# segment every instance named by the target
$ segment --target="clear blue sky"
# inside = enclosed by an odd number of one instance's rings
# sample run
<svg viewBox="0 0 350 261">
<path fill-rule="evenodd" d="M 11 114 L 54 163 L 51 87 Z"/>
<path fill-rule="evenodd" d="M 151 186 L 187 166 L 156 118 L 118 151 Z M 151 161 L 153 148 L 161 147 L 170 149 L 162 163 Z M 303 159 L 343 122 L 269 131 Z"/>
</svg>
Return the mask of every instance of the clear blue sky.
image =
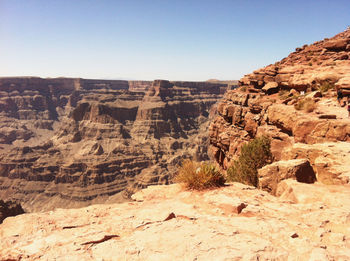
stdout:
<svg viewBox="0 0 350 261">
<path fill-rule="evenodd" d="M 225 79 L 238 79 L 251 71 L 279 60 L 286 56 L 297 47 L 334 35 L 346 29 L 350 24 L 350 0 L 231 0 L 192 0 L 128 0 L 122 1 L 90 0 L 0 0 L 0 76 L 80 77 L 87 78 L 138 79 L 152 80 L 157 78 L 173 80 L 206 80 L 210 78 Z"/>
</svg>

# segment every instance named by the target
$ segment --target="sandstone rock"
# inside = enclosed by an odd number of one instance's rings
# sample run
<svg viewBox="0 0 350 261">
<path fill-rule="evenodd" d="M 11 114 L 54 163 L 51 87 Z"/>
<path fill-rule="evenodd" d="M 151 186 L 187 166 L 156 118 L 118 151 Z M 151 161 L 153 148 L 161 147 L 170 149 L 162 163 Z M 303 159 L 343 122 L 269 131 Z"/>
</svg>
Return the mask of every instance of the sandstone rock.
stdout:
<svg viewBox="0 0 350 261">
<path fill-rule="evenodd" d="M 269 192 L 274 195 L 276 194 L 277 187 L 280 182 L 285 179 L 295 179 L 299 182 L 308 183 L 315 183 L 316 179 L 315 173 L 308 160 L 306 159 L 296 159 L 298 160 L 279 161 L 268 165 L 258 170 L 258 187 Z"/>
<path fill-rule="evenodd" d="M 297 90 L 293 89 L 291 89 L 289 95 L 289 96 L 293 97 L 291 96 L 299 96 L 300 94 Z"/>
<path fill-rule="evenodd" d="M 350 146 L 348 142 L 326 142 L 328 143 L 308 144 L 296 143 L 284 150 L 280 157 L 284 160 L 289 159 L 293 159 L 300 158 L 298 159 L 307 158 L 315 170 L 318 181 L 327 184 L 350 184 L 350 167 L 348 163 L 350 160 Z"/>
<path fill-rule="evenodd" d="M 287 179 L 280 182 L 277 187 L 276 194 L 282 200 L 286 200 L 290 201 L 294 203 L 311 204 L 315 202 L 321 201 L 325 204 L 331 204 L 338 205 L 340 208 L 344 206 L 349 208 L 349 204 L 346 199 L 349 195 L 349 187 L 330 185 L 325 185 L 317 183 L 310 185 L 311 184 L 300 183 L 295 180 Z M 338 194 L 337 198 L 332 199 L 332 191 L 337 190 Z"/>
<path fill-rule="evenodd" d="M 331 260 L 346 260 L 350 257 L 346 240 L 350 235 L 348 227 L 350 206 L 348 200 L 350 190 L 340 186 L 329 187 L 321 184 L 303 184 L 292 180 L 298 187 L 305 186 L 302 190 L 293 187 L 296 198 L 303 200 L 303 194 L 307 200 L 292 204 L 288 198 L 276 198 L 263 191 L 237 183 L 218 189 L 203 192 L 183 191 L 179 185 L 150 187 L 145 194 L 142 202 L 129 202 L 121 204 L 95 205 L 79 209 L 58 209 L 48 212 L 26 214 L 8 218 L 0 226 L 0 255 L 2 259 L 45 260 L 63 259 L 76 260 L 117 260 L 121 259 L 134 260 L 140 259 L 145 260 L 180 260 L 185 257 L 191 260 L 223 260 L 227 259 L 246 260 L 286 260 L 291 257 L 296 260 L 306 260 L 319 258 L 325 256 Z M 247 205 L 240 213 L 236 212 L 236 207 L 241 204 Z M 171 195 L 166 194 L 170 188 Z"/>
<path fill-rule="evenodd" d="M 325 43 L 324 46 L 326 49 L 334 51 L 345 50 L 346 47 L 349 42 L 349 39 L 338 39 L 336 40 L 332 40 Z"/>
<path fill-rule="evenodd" d="M 336 115 L 332 114 L 323 114 L 318 116 L 320 120 L 321 119 L 335 119 L 338 117 Z"/>
<path fill-rule="evenodd" d="M 345 76 L 347 77 L 344 77 L 338 80 L 335 84 L 336 87 L 340 89 L 344 89 L 346 90 L 350 89 L 350 78 L 349 76 Z"/>
<path fill-rule="evenodd" d="M 279 86 L 277 82 L 268 82 L 262 89 L 266 94 L 270 95 L 274 93 L 277 93 L 279 89 L 278 86 Z"/>
<path fill-rule="evenodd" d="M 322 93 L 319 91 L 314 91 L 310 93 L 305 96 L 307 98 L 316 99 L 314 98 L 322 97 Z"/>
</svg>

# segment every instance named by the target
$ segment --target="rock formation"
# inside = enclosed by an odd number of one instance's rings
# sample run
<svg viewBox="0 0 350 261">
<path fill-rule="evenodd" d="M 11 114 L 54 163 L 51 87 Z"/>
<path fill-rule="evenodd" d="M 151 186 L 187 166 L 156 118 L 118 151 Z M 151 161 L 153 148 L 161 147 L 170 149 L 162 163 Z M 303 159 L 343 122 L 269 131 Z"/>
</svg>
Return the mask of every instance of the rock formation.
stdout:
<svg viewBox="0 0 350 261">
<path fill-rule="evenodd" d="M 297 49 L 287 57 L 276 63 L 255 71 L 251 74 L 245 76 L 240 80 L 238 89 L 228 91 L 217 107 L 219 113 L 210 127 L 210 154 L 224 170 L 229 167 L 233 159 L 237 158 L 242 144 L 259 135 L 269 135 L 272 140 L 272 151 L 276 161 L 280 160 L 305 159 L 309 160 L 316 173 L 317 180 L 329 184 L 342 184 L 350 182 L 350 168 L 342 166 L 343 160 L 350 148 L 350 120 L 347 115 L 346 109 L 338 104 L 336 98 L 336 90 L 340 89 L 346 95 L 350 95 L 350 84 L 349 80 L 350 70 L 350 29 L 332 37 Z M 322 148 L 326 148 L 328 152 L 326 161 Z M 345 155 L 340 156 L 336 156 L 338 152 L 344 150 Z M 337 170 L 330 175 L 330 169 Z"/>
<path fill-rule="evenodd" d="M 141 81 L 117 81 L 56 78 L 52 79 L 30 78 L 0 78 L 0 198 L 18 200 L 27 211 L 49 210 L 58 207 L 78 207 L 96 203 L 121 201 L 140 188 L 153 184 L 167 184 L 170 175 L 174 173 L 176 165 L 185 157 L 195 157 L 201 160 L 207 159 L 207 131 L 209 123 L 209 115 L 214 111 L 212 107 L 226 90 L 227 84 L 200 82 L 171 82 L 163 80 L 157 80 L 153 82 Z"/>
</svg>

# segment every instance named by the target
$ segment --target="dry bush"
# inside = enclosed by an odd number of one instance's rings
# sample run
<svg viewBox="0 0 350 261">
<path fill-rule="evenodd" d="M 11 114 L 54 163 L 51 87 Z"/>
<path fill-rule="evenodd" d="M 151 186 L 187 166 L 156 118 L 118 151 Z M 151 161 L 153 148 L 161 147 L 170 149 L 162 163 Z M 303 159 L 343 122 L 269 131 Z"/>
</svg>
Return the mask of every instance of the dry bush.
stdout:
<svg viewBox="0 0 350 261">
<path fill-rule="evenodd" d="M 326 81 L 324 82 L 320 85 L 319 90 L 322 94 L 328 92 L 328 90 L 335 89 L 335 88 L 334 84 Z"/>
<path fill-rule="evenodd" d="M 192 189 L 201 190 L 216 187 L 223 186 L 225 182 L 225 178 L 216 168 L 213 164 L 209 163 L 200 163 L 187 159 L 182 162 L 182 164 L 179 168 L 177 175 L 175 177 L 174 181 L 178 183 L 183 183 L 187 188 Z"/>
<path fill-rule="evenodd" d="M 306 112 L 311 112 L 315 110 L 316 108 L 316 102 L 311 98 L 303 98 L 305 99 L 300 99 L 294 106 L 295 109 L 298 110 L 302 110 Z"/>
<path fill-rule="evenodd" d="M 283 100 L 287 99 L 289 95 L 289 91 L 287 90 L 280 90 L 278 94 L 279 94 L 280 99 L 284 99 Z"/>
<path fill-rule="evenodd" d="M 261 136 L 250 141 L 242 146 L 240 155 L 238 159 L 234 161 L 227 171 L 228 180 L 254 186 L 257 187 L 258 183 L 258 170 L 267 164 L 272 162 L 273 158 L 270 148 L 271 143 L 270 138 L 265 136 Z"/>
</svg>

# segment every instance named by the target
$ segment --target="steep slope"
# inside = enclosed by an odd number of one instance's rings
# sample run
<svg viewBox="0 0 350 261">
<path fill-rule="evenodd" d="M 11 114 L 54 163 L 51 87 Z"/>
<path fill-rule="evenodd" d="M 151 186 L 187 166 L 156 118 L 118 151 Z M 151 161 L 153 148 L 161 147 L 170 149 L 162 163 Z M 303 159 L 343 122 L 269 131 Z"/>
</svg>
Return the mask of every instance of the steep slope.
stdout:
<svg viewBox="0 0 350 261">
<path fill-rule="evenodd" d="M 0 158 L 0 198 L 18 200 L 27 211 L 51 209 L 58 207 L 74 207 L 87 205 L 93 203 L 122 201 L 139 188 L 152 184 L 168 184 L 169 175 L 174 173 L 175 166 L 182 158 L 191 156 L 200 159 L 207 159 L 207 132 L 211 108 L 226 90 L 227 84 L 191 82 L 173 82 L 158 80 L 153 82 L 137 81 L 132 82 L 76 79 L 5 78 L 0 80 L 1 88 L 1 123 L 0 134 L 2 146 Z"/>
<path fill-rule="evenodd" d="M 272 151 L 276 160 L 285 159 L 300 158 L 300 153 L 290 153 L 303 145 L 304 151 L 310 151 L 302 154 L 310 160 L 317 173 L 318 180 L 327 183 L 350 183 L 350 168 L 342 167 L 340 161 L 328 161 L 332 166 L 327 165 L 324 157 L 317 146 L 326 142 L 337 142 L 327 149 L 331 155 L 350 147 L 350 120 L 347 115 L 346 108 L 339 106 L 336 100 L 336 89 L 340 89 L 344 95 L 350 95 L 350 30 L 347 30 L 329 39 L 325 39 L 316 43 L 298 48 L 286 58 L 272 65 L 267 66 L 243 77 L 239 82 L 240 87 L 236 90 L 228 91 L 218 105 L 218 115 L 210 127 L 210 155 L 226 170 L 239 153 L 241 145 L 258 135 L 266 134 L 272 138 Z M 322 175 L 327 172 L 324 168 L 343 169 L 331 178 Z M 309 107 L 303 110 L 302 103 L 308 103 Z"/>
</svg>

